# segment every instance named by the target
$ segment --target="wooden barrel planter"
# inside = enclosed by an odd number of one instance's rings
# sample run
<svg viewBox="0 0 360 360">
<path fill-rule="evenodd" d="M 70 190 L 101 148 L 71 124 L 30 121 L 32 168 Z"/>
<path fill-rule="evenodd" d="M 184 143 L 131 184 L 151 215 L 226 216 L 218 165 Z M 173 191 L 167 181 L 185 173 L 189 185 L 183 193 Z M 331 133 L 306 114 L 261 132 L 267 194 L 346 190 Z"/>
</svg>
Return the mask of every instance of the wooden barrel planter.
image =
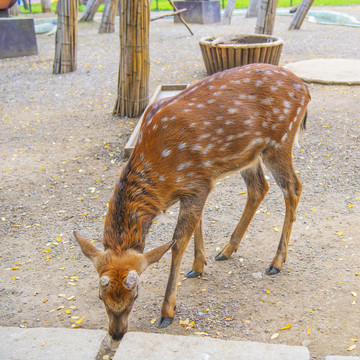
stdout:
<svg viewBox="0 0 360 360">
<path fill-rule="evenodd" d="M 246 34 L 241 34 L 228 37 L 206 37 L 201 39 L 199 43 L 207 72 L 209 75 L 227 69 L 252 63 L 268 63 L 278 65 L 283 45 L 283 40 L 278 37 L 268 35 Z"/>
</svg>

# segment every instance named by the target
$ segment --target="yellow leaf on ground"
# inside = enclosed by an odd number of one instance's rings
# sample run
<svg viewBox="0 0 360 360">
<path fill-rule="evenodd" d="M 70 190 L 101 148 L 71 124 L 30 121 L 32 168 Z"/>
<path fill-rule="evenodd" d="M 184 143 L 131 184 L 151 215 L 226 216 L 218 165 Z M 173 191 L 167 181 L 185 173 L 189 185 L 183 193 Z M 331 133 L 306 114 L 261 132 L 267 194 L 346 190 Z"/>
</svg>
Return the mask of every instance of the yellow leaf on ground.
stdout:
<svg viewBox="0 0 360 360">
<path fill-rule="evenodd" d="M 310 335 L 311 331 L 308 327 L 307 332 L 307 334 Z"/>
<path fill-rule="evenodd" d="M 281 330 L 285 330 L 290 328 L 293 326 L 290 324 L 287 325 L 281 328 Z"/>
<path fill-rule="evenodd" d="M 151 321 L 152 326 L 154 323 L 155 325 L 156 319 L 156 318 L 153 318 Z"/>
<path fill-rule="evenodd" d="M 356 345 L 354 344 L 350 346 L 347 350 L 348 351 L 352 351 L 356 349 Z"/>
<path fill-rule="evenodd" d="M 80 318 L 80 319 L 76 321 L 76 324 L 81 324 L 85 318 L 86 317 L 84 317 Z"/>
<path fill-rule="evenodd" d="M 273 340 L 279 336 L 279 334 L 278 333 L 274 333 L 271 337 L 270 339 Z"/>
</svg>

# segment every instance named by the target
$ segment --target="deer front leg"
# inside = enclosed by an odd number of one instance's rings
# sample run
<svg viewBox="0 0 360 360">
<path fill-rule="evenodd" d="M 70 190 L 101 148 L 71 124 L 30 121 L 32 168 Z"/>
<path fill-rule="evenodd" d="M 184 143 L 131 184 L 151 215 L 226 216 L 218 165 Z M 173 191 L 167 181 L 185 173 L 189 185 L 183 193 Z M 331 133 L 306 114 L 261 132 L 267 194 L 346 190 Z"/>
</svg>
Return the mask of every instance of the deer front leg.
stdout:
<svg viewBox="0 0 360 360">
<path fill-rule="evenodd" d="M 201 276 L 204 270 L 204 268 L 206 264 L 206 256 L 204 243 L 203 239 L 202 220 L 201 218 L 200 220 L 194 231 L 194 260 L 192 268 L 185 276 L 188 278 L 195 278 Z"/>
<path fill-rule="evenodd" d="M 176 304 L 177 286 L 179 280 L 182 258 L 195 229 L 199 223 L 202 211 L 208 192 L 197 198 L 191 197 L 190 199 L 182 200 L 180 204 L 180 210 L 178 219 L 173 238 L 177 240 L 172 248 L 172 259 L 169 277 L 161 312 L 161 316 L 158 327 L 162 328 L 166 327 L 173 322 Z"/>
</svg>

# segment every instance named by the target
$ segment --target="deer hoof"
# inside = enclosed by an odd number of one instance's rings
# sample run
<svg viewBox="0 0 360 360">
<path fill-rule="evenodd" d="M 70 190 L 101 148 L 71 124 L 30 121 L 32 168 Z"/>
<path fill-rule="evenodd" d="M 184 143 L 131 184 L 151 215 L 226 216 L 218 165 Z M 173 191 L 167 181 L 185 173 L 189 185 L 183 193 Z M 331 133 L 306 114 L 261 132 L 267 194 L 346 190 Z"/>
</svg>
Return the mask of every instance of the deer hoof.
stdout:
<svg viewBox="0 0 360 360">
<path fill-rule="evenodd" d="M 227 257 L 222 253 L 221 252 L 215 256 L 215 260 L 218 261 L 223 261 L 228 259 L 228 257 Z"/>
<path fill-rule="evenodd" d="M 160 328 L 164 328 L 168 326 L 173 322 L 173 318 L 165 317 L 167 318 L 161 317 L 159 321 L 158 326 Z"/>
<path fill-rule="evenodd" d="M 271 265 L 266 269 L 265 274 L 268 275 L 274 275 L 279 273 L 280 271 L 280 269 L 272 265 Z"/>
<path fill-rule="evenodd" d="M 196 278 L 201 276 L 203 274 L 194 270 L 192 270 L 190 271 L 187 273 L 186 273 L 185 277 L 188 278 Z"/>
</svg>

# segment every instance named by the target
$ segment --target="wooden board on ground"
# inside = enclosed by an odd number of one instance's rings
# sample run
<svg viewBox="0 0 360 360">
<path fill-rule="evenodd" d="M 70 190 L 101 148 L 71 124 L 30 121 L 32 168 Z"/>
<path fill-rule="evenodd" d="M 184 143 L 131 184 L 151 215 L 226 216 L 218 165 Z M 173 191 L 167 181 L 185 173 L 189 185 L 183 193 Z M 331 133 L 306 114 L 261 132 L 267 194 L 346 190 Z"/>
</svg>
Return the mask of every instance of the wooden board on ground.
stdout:
<svg viewBox="0 0 360 360">
<path fill-rule="evenodd" d="M 125 146 L 124 150 L 124 154 L 125 158 L 128 158 L 133 150 L 136 143 L 143 118 L 144 115 L 149 106 L 155 102 L 161 99 L 174 96 L 189 86 L 189 84 L 175 84 L 171 85 L 159 85 L 156 89 L 153 95 L 150 100 L 149 104 L 144 111 L 139 120 L 134 130 Z"/>
</svg>

